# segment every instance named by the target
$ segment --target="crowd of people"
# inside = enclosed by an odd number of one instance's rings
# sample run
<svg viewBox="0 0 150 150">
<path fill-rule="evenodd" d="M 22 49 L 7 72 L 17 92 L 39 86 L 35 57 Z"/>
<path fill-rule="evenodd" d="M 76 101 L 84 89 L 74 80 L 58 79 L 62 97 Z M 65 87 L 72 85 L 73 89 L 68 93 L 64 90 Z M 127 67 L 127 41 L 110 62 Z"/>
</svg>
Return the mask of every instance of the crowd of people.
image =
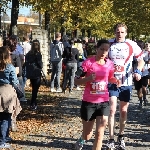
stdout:
<svg viewBox="0 0 150 150">
<path fill-rule="evenodd" d="M 50 43 L 50 63 L 52 67 L 50 82 L 50 92 L 61 92 L 65 94 L 68 90 L 70 94 L 76 90 L 81 90 L 80 85 L 84 85 L 85 89 L 84 90 L 81 107 L 81 116 L 83 127 L 83 131 L 80 137 L 75 144 L 75 150 L 81 150 L 85 142 L 90 139 L 93 133 L 93 126 L 96 119 L 96 127 L 95 138 L 92 150 L 100 150 L 102 147 L 103 138 L 106 125 L 108 124 L 109 130 L 109 140 L 107 144 L 108 149 L 114 149 L 116 147 L 123 150 L 125 149 L 124 134 L 125 126 L 127 119 L 128 108 L 132 92 L 132 85 L 134 84 L 139 100 L 139 108 L 142 108 L 143 104 L 147 106 L 147 89 L 150 85 L 149 78 L 150 59 L 149 55 L 150 47 L 150 43 L 145 43 L 141 41 L 136 42 L 126 38 L 127 34 L 127 26 L 123 23 L 119 23 L 114 26 L 115 38 L 109 40 L 103 39 L 97 41 L 95 47 L 95 55 L 89 56 L 88 45 L 88 38 L 84 38 L 83 40 L 77 39 L 69 39 L 66 34 L 62 37 L 61 33 L 56 33 L 56 39 Z M 16 122 L 16 118 L 21 110 L 20 101 L 27 101 L 25 97 L 25 90 L 24 90 L 27 79 L 30 79 L 32 90 L 32 94 L 30 104 L 30 110 L 35 111 L 37 108 L 37 96 L 39 88 L 41 84 L 41 79 L 42 75 L 41 71 L 43 67 L 42 56 L 40 49 L 40 42 L 37 40 L 33 40 L 31 45 L 26 36 L 22 45 L 18 44 L 17 36 L 13 35 L 3 41 L 0 37 L 0 92 L 1 96 L 0 117 L 0 148 L 6 148 L 11 146 L 7 142 L 11 140 L 9 136 L 9 129 L 11 125 L 12 131 L 17 131 Z M 119 100 L 119 108 L 120 116 L 119 121 L 120 129 L 118 135 L 117 145 L 115 145 L 114 135 L 115 119 L 116 108 L 118 98 Z M 20 99 L 14 89 L 17 84 L 21 85 L 23 95 Z M 11 100 L 9 107 L 7 102 Z M 61 77 L 63 78 L 61 83 Z"/>
</svg>

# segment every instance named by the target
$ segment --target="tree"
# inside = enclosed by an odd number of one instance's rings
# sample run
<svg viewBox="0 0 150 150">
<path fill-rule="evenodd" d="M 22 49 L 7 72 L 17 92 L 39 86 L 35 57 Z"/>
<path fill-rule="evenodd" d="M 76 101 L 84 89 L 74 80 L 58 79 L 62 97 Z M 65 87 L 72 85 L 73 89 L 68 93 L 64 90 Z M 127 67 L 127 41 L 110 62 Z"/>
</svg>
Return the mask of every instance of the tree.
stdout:
<svg viewBox="0 0 150 150">
<path fill-rule="evenodd" d="M 116 16 L 121 18 L 121 20 L 127 24 L 128 28 L 128 32 L 132 34 L 132 36 L 136 36 L 139 37 L 139 35 L 144 33 L 145 34 L 146 32 L 150 32 L 149 22 L 150 18 L 150 1 L 148 0 L 123 0 L 125 1 L 119 0 L 113 0 L 113 7 L 112 11 Z"/>
</svg>

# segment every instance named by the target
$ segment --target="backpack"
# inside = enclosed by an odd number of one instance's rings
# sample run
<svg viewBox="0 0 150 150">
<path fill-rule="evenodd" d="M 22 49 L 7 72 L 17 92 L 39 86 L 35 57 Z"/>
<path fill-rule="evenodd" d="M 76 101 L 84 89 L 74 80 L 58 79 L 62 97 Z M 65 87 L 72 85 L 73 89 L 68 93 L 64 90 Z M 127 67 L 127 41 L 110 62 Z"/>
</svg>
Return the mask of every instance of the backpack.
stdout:
<svg viewBox="0 0 150 150">
<path fill-rule="evenodd" d="M 42 73 L 40 72 L 42 71 L 38 66 L 37 62 L 37 58 L 35 57 L 32 56 L 34 55 L 29 55 L 28 56 L 29 52 L 26 56 L 25 64 L 24 69 L 26 78 L 29 79 L 35 79 L 39 77 L 41 77 Z"/>
<path fill-rule="evenodd" d="M 50 53 L 51 61 L 59 61 L 57 62 L 61 61 L 63 52 L 62 50 L 64 49 L 61 48 L 62 42 L 61 42 L 54 44 L 53 42 L 51 45 Z"/>
</svg>

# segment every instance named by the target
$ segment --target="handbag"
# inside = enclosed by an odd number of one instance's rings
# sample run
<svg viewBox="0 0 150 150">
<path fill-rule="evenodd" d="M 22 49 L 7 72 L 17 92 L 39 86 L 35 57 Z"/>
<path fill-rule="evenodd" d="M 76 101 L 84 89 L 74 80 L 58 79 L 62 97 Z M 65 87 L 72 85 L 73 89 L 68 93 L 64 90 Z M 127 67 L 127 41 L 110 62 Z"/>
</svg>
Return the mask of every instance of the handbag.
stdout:
<svg viewBox="0 0 150 150">
<path fill-rule="evenodd" d="M 16 85 L 13 86 L 16 91 L 18 99 L 22 98 L 23 96 L 24 98 L 24 92 L 23 94 L 22 87 L 21 88 L 20 84 Z"/>
</svg>

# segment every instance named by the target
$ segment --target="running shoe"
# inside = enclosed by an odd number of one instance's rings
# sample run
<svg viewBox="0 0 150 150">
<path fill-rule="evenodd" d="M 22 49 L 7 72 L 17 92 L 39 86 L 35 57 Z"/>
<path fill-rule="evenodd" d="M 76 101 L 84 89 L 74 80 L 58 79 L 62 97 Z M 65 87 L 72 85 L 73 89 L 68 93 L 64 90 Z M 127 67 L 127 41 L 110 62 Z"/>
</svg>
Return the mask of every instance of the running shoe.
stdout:
<svg viewBox="0 0 150 150">
<path fill-rule="evenodd" d="M 83 142 L 82 144 L 79 139 L 75 144 L 75 150 L 82 150 L 83 146 Z"/>
<path fill-rule="evenodd" d="M 107 144 L 107 150 L 114 150 L 115 148 L 115 141 L 111 139 L 110 139 Z"/>
<path fill-rule="evenodd" d="M 118 137 L 118 147 L 116 147 L 120 150 L 125 150 L 125 145 L 124 138 L 122 137 Z"/>
</svg>

